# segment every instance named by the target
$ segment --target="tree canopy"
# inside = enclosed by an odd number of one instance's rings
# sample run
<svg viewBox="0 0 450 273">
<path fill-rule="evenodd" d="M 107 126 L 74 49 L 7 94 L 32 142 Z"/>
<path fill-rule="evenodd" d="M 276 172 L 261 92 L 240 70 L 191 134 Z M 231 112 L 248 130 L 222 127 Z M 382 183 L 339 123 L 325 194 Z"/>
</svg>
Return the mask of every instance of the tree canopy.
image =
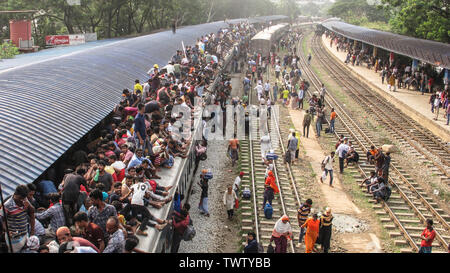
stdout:
<svg viewBox="0 0 450 273">
<path fill-rule="evenodd" d="M 388 29 L 393 32 L 409 36 L 449 43 L 450 41 L 450 0 L 338 0 L 328 9 L 328 14 L 340 18 L 349 23 L 357 25 L 363 25 L 367 27 L 372 27 L 377 25 L 372 23 L 381 22 L 380 25 L 384 22 L 389 23 Z M 381 26 L 382 30 L 386 26 Z"/>
<path fill-rule="evenodd" d="M 6 0 L 0 2 L 0 10 L 36 10 L 40 11 L 33 14 L 0 14 L 0 38 L 4 39 L 9 37 L 9 19 L 32 19 L 33 25 L 33 34 L 36 44 L 44 45 L 45 35 L 96 32 L 99 38 L 108 38 L 148 33 L 155 30 L 167 28 L 176 21 L 177 25 L 188 25 L 229 19 L 278 14 L 295 15 L 297 10 L 294 0 L 281 0 L 279 5 L 269 0 L 138 0 L 81 0 L 79 5 L 71 5 L 65 0 Z"/>
<path fill-rule="evenodd" d="M 434 40 L 447 43 L 450 43 L 450 0 L 382 0 L 385 10 L 390 14 L 390 18 L 389 22 L 393 31 L 398 33 L 425 39 Z"/>
</svg>

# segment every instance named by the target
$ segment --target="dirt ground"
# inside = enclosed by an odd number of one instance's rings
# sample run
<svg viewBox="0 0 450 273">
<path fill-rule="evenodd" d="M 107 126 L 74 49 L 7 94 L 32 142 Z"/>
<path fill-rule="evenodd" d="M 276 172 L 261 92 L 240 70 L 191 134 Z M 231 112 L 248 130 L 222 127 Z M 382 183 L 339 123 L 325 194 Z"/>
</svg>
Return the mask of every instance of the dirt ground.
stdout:
<svg viewBox="0 0 450 273">
<path fill-rule="evenodd" d="M 354 217 L 367 223 L 367 231 L 360 233 L 334 233 L 333 238 L 338 244 L 340 252 L 360 253 L 377 252 L 381 251 L 380 241 L 376 234 L 379 227 L 375 223 L 371 223 L 370 218 L 364 216 L 367 215 L 352 202 L 351 198 L 347 193 L 341 183 L 341 177 L 336 173 L 337 169 L 337 164 L 335 161 L 333 187 L 329 186 L 328 179 L 321 184 L 320 177 L 322 173 L 321 168 L 321 163 L 324 158 L 330 151 L 324 151 L 317 140 L 314 136 L 314 129 L 310 128 L 310 133 L 309 138 L 302 136 L 300 140 L 302 147 L 306 154 L 304 159 L 311 163 L 315 175 L 315 188 L 319 191 L 323 198 L 324 205 L 331 208 L 333 214 L 340 214 Z M 289 109 L 289 113 L 296 130 L 302 131 L 302 123 L 304 114 L 304 110 L 295 110 Z"/>
</svg>

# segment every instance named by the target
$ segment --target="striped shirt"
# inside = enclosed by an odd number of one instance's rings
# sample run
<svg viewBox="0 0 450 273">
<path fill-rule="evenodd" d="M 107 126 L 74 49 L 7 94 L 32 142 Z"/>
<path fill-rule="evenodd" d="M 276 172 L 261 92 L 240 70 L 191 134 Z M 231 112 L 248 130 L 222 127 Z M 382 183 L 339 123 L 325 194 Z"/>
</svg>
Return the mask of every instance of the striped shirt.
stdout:
<svg viewBox="0 0 450 273">
<path fill-rule="evenodd" d="M 320 221 L 320 225 L 323 226 L 328 226 L 332 225 L 332 221 L 334 217 L 332 215 L 328 216 L 322 215 Z"/>
<path fill-rule="evenodd" d="M 64 226 L 66 225 L 64 213 L 62 205 L 58 202 L 44 212 L 36 214 L 36 218 L 39 220 L 44 220 L 50 218 L 50 228 L 52 231 L 56 232 L 59 227 Z"/>
<path fill-rule="evenodd" d="M 11 198 L 7 200 L 4 204 L 5 210 L 6 212 L 9 231 L 13 232 L 22 233 L 28 232 L 28 215 L 27 210 L 24 206 L 19 206 L 15 203 L 13 198 L 11 196 Z M 4 216 L 3 211 L 2 212 L 2 216 Z"/>
<path fill-rule="evenodd" d="M 307 219 L 309 214 L 311 210 L 311 208 L 310 206 L 306 204 L 302 204 L 298 210 L 298 219 L 299 225 L 300 225 L 304 224 Z"/>
</svg>

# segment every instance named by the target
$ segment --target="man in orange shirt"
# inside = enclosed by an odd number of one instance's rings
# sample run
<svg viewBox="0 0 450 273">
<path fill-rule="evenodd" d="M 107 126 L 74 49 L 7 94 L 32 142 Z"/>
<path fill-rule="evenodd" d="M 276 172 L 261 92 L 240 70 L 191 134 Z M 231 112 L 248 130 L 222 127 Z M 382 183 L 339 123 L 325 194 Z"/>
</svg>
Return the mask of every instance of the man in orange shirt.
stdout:
<svg viewBox="0 0 450 273">
<path fill-rule="evenodd" d="M 235 133 L 233 139 L 230 139 L 229 142 L 228 151 L 232 160 L 232 166 L 233 168 L 235 163 L 238 159 L 239 141 L 236 137 L 236 134 Z"/>
<path fill-rule="evenodd" d="M 376 153 L 377 155 L 377 150 L 376 150 L 374 145 L 372 145 L 370 150 L 368 151 L 366 155 L 367 155 L 367 162 L 371 164 L 373 164 L 375 157 Z"/>
<path fill-rule="evenodd" d="M 333 134 L 335 130 L 335 120 L 337 116 L 336 112 L 335 112 L 334 108 L 331 108 L 330 123 L 330 133 Z"/>
<path fill-rule="evenodd" d="M 422 233 L 420 237 L 422 239 L 421 244 L 421 246 L 419 250 L 419 253 L 431 253 L 432 251 L 432 244 L 434 240 L 436 234 L 435 231 L 432 226 L 433 226 L 433 220 L 431 219 L 429 219 L 425 222 L 427 222 L 427 226 L 423 232 Z"/>
</svg>

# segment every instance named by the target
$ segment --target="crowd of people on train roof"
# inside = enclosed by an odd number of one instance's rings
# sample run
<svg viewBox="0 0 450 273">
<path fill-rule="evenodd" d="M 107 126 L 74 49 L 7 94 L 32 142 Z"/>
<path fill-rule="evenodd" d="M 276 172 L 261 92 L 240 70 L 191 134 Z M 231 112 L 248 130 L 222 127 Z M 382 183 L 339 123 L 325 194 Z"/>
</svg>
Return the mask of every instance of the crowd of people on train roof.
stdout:
<svg viewBox="0 0 450 273">
<path fill-rule="evenodd" d="M 84 149 L 74 152 L 69 165 L 74 166 L 65 170 L 62 181 L 43 180 L 25 185 L 19 185 L 12 196 L 5 201 L 1 214 L 1 239 L 4 252 L 11 250 L 15 253 L 118 253 L 143 252 L 136 247 L 143 236 L 148 236 L 148 227 L 160 231 L 168 225 L 173 225 L 175 234 L 182 235 L 189 222 L 189 204 L 181 205 L 181 193 L 162 182 L 166 178 L 159 173 L 162 168 L 173 168 L 176 157 L 186 158 L 193 137 L 173 129 L 174 124 L 182 117 L 181 113 L 172 112 L 173 106 L 180 105 L 194 109 L 197 98 L 202 103 L 219 104 L 224 98 L 221 90 L 212 90 L 213 81 L 218 77 L 225 56 L 230 52 L 238 54 L 234 44 L 244 40 L 257 31 L 247 23 L 240 23 L 199 38 L 195 45 L 176 52 L 166 66 L 160 67 L 155 63 L 147 73 L 149 78 L 143 83 L 138 80 L 128 89 L 123 90 L 122 99 L 113 112 L 113 117 L 108 119 L 98 138 L 88 144 Z M 168 220 L 158 218 L 151 214 L 148 207 L 159 209 L 173 204 L 174 215 Z M 188 122 L 194 123 L 194 110 Z M 222 78 L 218 85 L 224 85 Z M 9 236 L 5 236 L 8 229 Z"/>
<path fill-rule="evenodd" d="M 378 57 L 374 57 L 369 47 L 361 48 L 360 42 L 356 45 L 348 39 L 326 30 L 326 35 L 330 39 L 330 47 L 336 46 L 337 51 L 347 52 L 345 63 L 358 66 L 366 65 L 368 69 L 373 69 L 380 75 L 382 84 L 386 83 L 388 91 L 396 92 L 400 88 L 408 90 L 417 90 L 424 94 L 425 92 L 431 94 L 428 102 L 431 106 L 431 111 L 435 116 L 434 120 L 438 120 L 440 111 L 438 111 L 442 108 L 441 114 L 446 122 L 446 126 L 450 124 L 449 82 L 448 77 L 445 77 L 443 68 L 439 73 L 430 65 L 426 65 L 419 67 L 419 61 L 414 67 L 408 58 L 404 57 L 398 56 L 398 60 L 391 59 L 389 54 L 378 54 Z"/>
</svg>

